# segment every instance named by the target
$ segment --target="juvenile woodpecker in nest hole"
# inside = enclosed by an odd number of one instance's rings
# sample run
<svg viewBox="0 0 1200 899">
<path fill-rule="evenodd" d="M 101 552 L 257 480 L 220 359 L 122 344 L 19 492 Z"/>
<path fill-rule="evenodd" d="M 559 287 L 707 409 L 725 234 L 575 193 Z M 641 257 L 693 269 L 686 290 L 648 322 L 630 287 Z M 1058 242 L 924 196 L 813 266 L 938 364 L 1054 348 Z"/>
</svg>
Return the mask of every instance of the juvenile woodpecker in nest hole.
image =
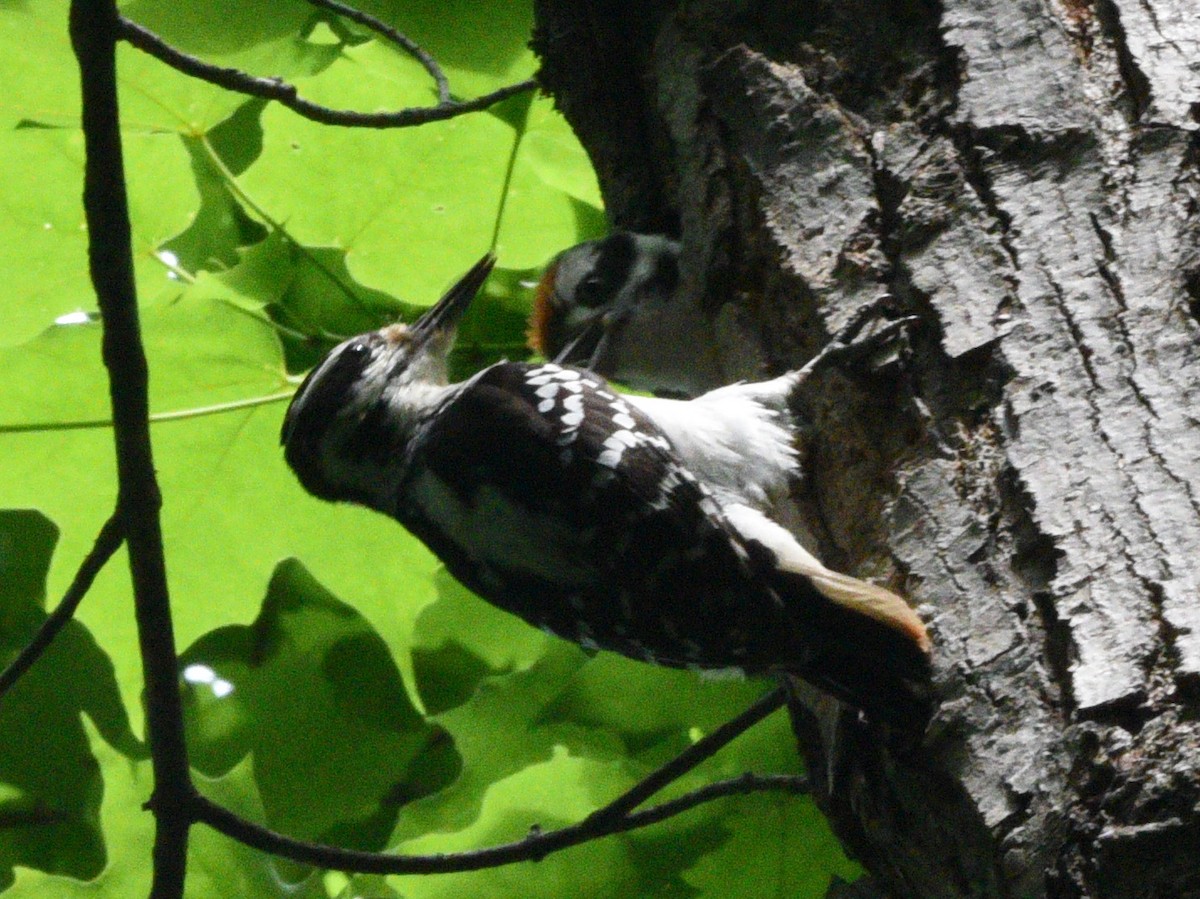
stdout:
<svg viewBox="0 0 1200 899">
<path fill-rule="evenodd" d="M 494 265 L 486 256 L 412 326 L 395 325 L 349 339 L 332 350 L 304 381 L 286 413 L 282 433 L 286 459 L 307 491 L 326 500 L 356 502 L 392 516 L 430 547 L 457 579 L 486 600 L 553 634 L 581 644 L 672 667 L 797 675 L 866 712 L 871 719 L 909 728 L 922 726 L 930 713 L 928 638 L 922 622 L 901 598 L 880 587 L 828 570 L 763 513 L 795 464 L 784 402 L 798 374 L 756 384 L 727 386 L 690 402 L 620 396 L 598 375 L 564 365 L 498 362 L 463 382 L 448 384 L 447 359 L 458 322 Z"/>
<path fill-rule="evenodd" d="M 557 363 L 577 365 L 640 390 L 673 396 L 695 396 L 723 380 L 721 366 L 714 348 L 714 329 L 694 297 L 688 295 L 681 282 L 679 243 L 665 236 L 616 232 L 604 238 L 582 243 L 561 252 L 548 264 L 537 287 L 528 335 L 531 348 Z"/>
</svg>

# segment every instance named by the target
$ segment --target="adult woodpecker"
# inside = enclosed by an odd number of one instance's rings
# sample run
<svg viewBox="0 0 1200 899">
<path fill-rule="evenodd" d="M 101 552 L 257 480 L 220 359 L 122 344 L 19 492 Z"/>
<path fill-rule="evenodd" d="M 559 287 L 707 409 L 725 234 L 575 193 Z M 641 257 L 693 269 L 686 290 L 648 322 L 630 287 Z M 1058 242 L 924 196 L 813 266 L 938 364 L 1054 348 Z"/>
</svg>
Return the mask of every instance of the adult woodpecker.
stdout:
<svg viewBox="0 0 1200 899">
<path fill-rule="evenodd" d="M 458 322 L 494 265 L 486 256 L 412 326 L 394 325 L 349 339 L 333 349 L 302 383 L 285 416 L 282 433 L 286 459 L 308 491 L 325 500 L 356 502 L 394 517 L 433 550 L 457 579 L 486 600 L 585 648 L 603 648 L 657 664 L 702 670 L 735 669 L 748 674 L 783 672 L 797 675 L 866 712 L 872 719 L 907 728 L 922 727 L 930 712 L 928 636 L 919 618 L 900 597 L 875 585 L 829 571 L 761 509 L 787 473 L 791 437 L 771 404 L 789 389 L 788 376 L 758 385 L 736 385 L 690 402 L 622 397 L 594 373 L 555 364 L 496 363 L 463 382 L 448 384 L 446 360 Z M 725 430 L 747 447 L 763 441 L 770 449 L 739 462 L 736 445 L 706 448 L 714 403 L 722 405 Z"/>
<path fill-rule="evenodd" d="M 530 346 L 551 361 L 580 366 L 635 388 L 675 396 L 695 396 L 725 380 L 716 354 L 713 327 L 694 298 L 681 289 L 680 244 L 664 236 L 616 232 L 605 238 L 574 245 L 550 261 L 537 286 L 528 337 Z"/>
</svg>

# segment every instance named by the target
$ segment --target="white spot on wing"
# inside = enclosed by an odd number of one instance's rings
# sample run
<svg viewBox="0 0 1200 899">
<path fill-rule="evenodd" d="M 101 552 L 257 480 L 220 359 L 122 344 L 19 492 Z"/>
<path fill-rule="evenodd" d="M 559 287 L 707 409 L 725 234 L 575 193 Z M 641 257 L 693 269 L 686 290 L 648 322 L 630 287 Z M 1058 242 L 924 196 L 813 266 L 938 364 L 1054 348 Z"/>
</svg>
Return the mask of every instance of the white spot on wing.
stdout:
<svg viewBox="0 0 1200 899">
<path fill-rule="evenodd" d="M 615 432 L 607 437 L 603 445 L 610 448 L 632 447 L 638 444 L 638 438 L 634 433 L 628 430 L 621 430 Z"/>
<path fill-rule="evenodd" d="M 556 402 L 552 399 L 548 398 L 540 401 L 537 407 L 537 411 L 544 414 L 550 411 L 554 406 Z"/>
</svg>

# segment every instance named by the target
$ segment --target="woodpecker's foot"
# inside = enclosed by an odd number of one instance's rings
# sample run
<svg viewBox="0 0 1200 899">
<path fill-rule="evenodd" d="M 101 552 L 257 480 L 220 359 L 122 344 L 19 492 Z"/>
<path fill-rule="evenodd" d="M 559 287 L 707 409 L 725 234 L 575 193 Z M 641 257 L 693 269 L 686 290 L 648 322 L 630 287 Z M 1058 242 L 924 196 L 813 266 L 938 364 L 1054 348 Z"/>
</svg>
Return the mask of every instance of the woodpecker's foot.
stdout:
<svg viewBox="0 0 1200 899">
<path fill-rule="evenodd" d="M 860 335 L 869 322 L 881 321 L 881 313 L 896 302 L 892 295 L 884 295 L 855 313 L 848 324 L 838 331 L 822 349 L 800 369 L 800 381 L 804 380 L 817 371 L 830 365 L 860 358 L 889 343 L 906 331 L 908 327 L 919 320 L 917 316 L 907 316 L 896 319 L 882 320 L 880 326 L 865 336 Z"/>
</svg>

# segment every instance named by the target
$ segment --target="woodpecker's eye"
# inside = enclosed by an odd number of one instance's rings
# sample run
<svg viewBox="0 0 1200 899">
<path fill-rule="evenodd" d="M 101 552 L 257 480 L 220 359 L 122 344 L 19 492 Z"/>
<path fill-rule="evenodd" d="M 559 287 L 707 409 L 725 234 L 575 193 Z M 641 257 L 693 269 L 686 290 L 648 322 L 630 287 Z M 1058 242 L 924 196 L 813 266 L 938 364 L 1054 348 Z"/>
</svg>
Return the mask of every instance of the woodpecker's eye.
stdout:
<svg viewBox="0 0 1200 899">
<path fill-rule="evenodd" d="M 361 342 L 355 342 L 348 345 L 343 352 L 343 358 L 349 361 L 363 361 L 370 355 L 370 351 L 367 345 Z"/>
<path fill-rule="evenodd" d="M 595 308 L 601 305 L 609 298 L 605 283 L 601 278 L 595 275 L 590 275 L 580 281 L 575 290 L 575 298 L 578 305 L 588 308 Z"/>
</svg>

